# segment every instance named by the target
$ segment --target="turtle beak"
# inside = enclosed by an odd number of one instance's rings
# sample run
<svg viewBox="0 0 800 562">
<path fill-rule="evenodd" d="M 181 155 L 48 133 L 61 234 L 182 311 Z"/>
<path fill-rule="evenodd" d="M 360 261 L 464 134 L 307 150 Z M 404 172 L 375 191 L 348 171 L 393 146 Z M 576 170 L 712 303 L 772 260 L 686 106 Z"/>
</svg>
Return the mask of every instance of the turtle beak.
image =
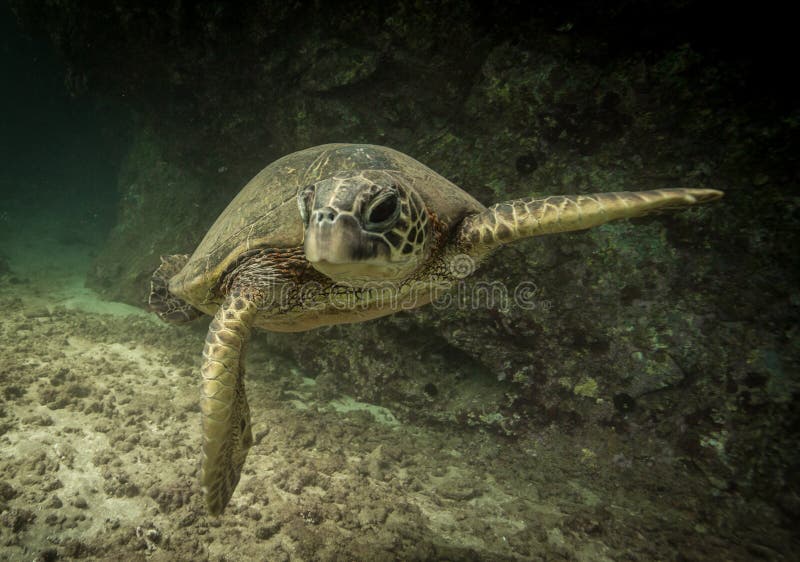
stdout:
<svg viewBox="0 0 800 562">
<path fill-rule="evenodd" d="M 327 263 L 332 264 L 346 264 L 366 261 L 380 257 L 383 249 L 363 231 L 359 222 L 351 214 L 343 214 L 330 207 L 326 207 L 313 211 L 305 234 L 304 249 L 307 259 L 313 264 Z"/>
</svg>

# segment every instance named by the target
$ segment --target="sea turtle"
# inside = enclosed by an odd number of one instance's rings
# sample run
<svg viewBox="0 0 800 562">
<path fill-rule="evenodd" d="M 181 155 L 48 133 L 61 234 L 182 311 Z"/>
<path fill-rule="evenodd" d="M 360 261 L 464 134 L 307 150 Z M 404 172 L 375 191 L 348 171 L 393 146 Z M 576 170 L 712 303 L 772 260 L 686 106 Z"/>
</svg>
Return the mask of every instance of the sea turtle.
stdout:
<svg viewBox="0 0 800 562">
<path fill-rule="evenodd" d="M 717 199 L 723 194 L 714 189 L 672 189 L 518 199 L 486 207 L 460 188 L 416 160 L 391 148 L 360 144 L 326 144 L 290 154 L 270 164 L 254 177 L 229 204 L 191 255 L 166 256 L 152 277 L 149 305 L 166 322 L 185 322 L 206 314 L 213 315 L 203 349 L 201 410 L 203 434 L 201 480 L 209 513 L 221 514 L 231 498 L 253 439 L 244 381 L 243 354 L 252 326 L 277 331 L 302 331 L 326 325 L 363 321 L 427 303 L 464 276 L 501 245 L 527 237 L 589 228 L 616 219 L 634 217 L 666 209 L 684 207 Z"/>
</svg>

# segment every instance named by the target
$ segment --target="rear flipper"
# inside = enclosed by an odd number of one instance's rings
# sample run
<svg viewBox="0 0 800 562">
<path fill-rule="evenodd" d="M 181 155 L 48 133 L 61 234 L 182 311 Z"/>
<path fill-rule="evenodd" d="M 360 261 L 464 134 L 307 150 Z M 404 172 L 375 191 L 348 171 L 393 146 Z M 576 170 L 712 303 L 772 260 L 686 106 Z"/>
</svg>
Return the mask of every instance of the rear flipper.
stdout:
<svg viewBox="0 0 800 562">
<path fill-rule="evenodd" d="M 157 314 L 160 319 L 169 323 L 185 323 L 200 317 L 204 313 L 169 292 L 169 280 L 182 269 L 189 259 L 189 254 L 179 255 L 161 256 L 161 264 L 154 273 L 151 279 L 151 287 L 148 301 L 149 309 Z"/>
</svg>

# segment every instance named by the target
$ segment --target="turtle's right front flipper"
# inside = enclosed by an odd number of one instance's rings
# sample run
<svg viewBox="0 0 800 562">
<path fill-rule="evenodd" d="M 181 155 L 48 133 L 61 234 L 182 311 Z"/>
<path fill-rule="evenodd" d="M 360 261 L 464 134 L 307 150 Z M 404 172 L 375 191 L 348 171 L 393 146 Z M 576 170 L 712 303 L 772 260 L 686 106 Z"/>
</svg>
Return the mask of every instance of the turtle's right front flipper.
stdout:
<svg viewBox="0 0 800 562">
<path fill-rule="evenodd" d="M 241 292 L 234 290 L 219 308 L 209 327 L 203 352 L 203 363 L 201 369 L 203 379 L 201 403 L 203 435 L 201 477 L 207 508 L 212 515 L 222 514 L 239 482 L 242 468 L 253 440 L 251 429 L 250 414 L 244 388 L 244 351 L 258 307 L 256 299 Z"/>
</svg>

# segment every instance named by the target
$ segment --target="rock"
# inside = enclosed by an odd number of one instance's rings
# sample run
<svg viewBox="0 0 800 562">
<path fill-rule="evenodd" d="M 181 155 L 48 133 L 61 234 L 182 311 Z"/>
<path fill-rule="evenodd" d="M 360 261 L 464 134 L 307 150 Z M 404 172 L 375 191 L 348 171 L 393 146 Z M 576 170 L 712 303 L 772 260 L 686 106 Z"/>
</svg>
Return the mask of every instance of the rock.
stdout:
<svg viewBox="0 0 800 562">
<path fill-rule="evenodd" d="M 26 310 L 22 313 L 25 317 L 30 319 L 39 318 L 49 317 L 51 313 L 45 306 L 41 306 L 31 309 Z"/>
<path fill-rule="evenodd" d="M 4 481 L 0 481 L 0 501 L 6 502 L 14 498 L 18 495 L 18 491 L 8 483 Z"/>
</svg>

